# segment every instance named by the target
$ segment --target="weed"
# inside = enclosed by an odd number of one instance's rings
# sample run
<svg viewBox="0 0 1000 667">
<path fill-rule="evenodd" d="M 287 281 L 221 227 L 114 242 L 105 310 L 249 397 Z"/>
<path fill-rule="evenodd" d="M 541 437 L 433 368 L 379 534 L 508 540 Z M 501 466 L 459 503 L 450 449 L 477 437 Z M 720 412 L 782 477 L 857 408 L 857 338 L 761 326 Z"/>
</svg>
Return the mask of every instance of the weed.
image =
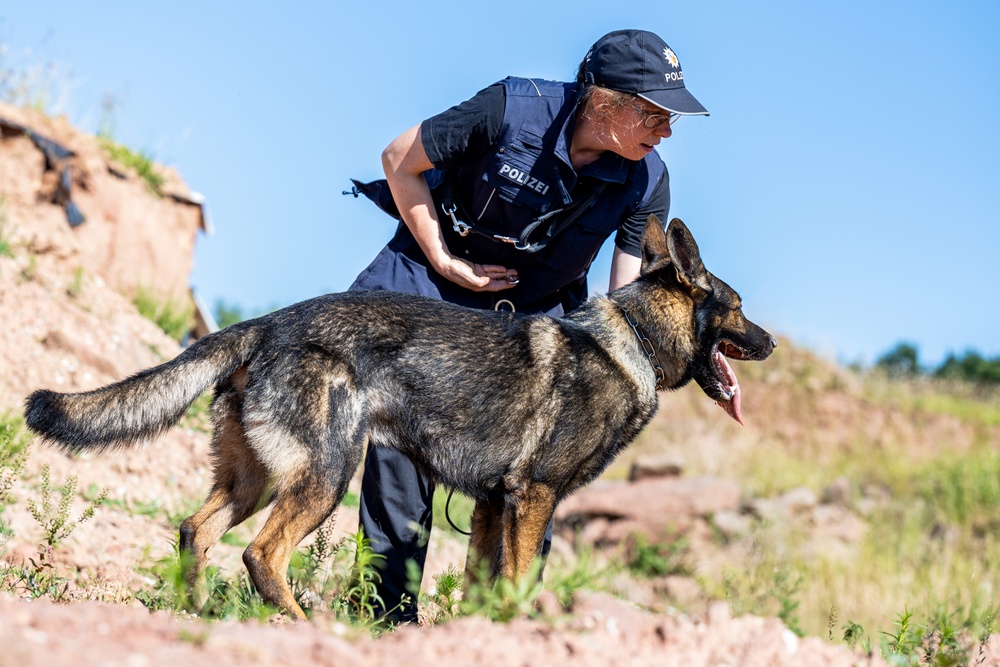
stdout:
<svg viewBox="0 0 1000 667">
<path fill-rule="evenodd" d="M 970 662 L 973 649 L 978 643 L 980 663 L 984 655 L 984 647 L 992 633 L 995 616 L 995 608 L 991 606 L 986 608 L 950 609 L 941 607 L 929 614 L 925 624 L 918 623 L 915 612 L 907 609 L 895 616 L 890 630 L 880 632 L 881 637 L 877 649 L 880 655 L 889 663 L 895 665 L 942 667 L 952 667 L 979 663 Z M 843 639 L 849 646 L 870 652 L 873 647 L 871 638 L 861 624 L 849 620 L 843 627 Z"/>
<path fill-rule="evenodd" d="M 8 234 L 8 216 L 4 197 L 0 194 L 0 257 L 14 258 L 13 246 Z"/>
<path fill-rule="evenodd" d="M 41 499 L 40 507 L 33 499 L 28 499 L 28 508 L 33 517 L 41 526 L 45 535 L 45 544 L 51 548 L 55 548 L 70 535 L 77 525 L 92 518 L 97 506 L 105 501 L 108 489 L 104 489 L 96 499 L 92 500 L 76 521 L 69 521 L 72 501 L 76 491 L 77 477 L 69 476 L 60 492 L 62 496 L 57 508 L 53 510 L 51 497 L 52 493 L 49 466 L 44 464 L 41 471 L 42 481 L 40 489 Z"/>
<path fill-rule="evenodd" d="M 157 324 L 168 336 L 179 341 L 192 330 L 194 319 L 194 306 L 189 301 L 181 300 L 176 301 L 172 299 L 160 297 L 154 290 L 146 286 L 139 285 L 133 302 L 140 314 Z"/>
<path fill-rule="evenodd" d="M 346 613 L 357 622 L 363 625 L 372 625 L 383 615 L 384 603 L 377 591 L 377 586 L 381 579 L 379 569 L 384 557 L 373 550 L 369 539 L 365 537 L 363 529 L 359 529 L 353 536 L 354 561 L 348 574 L 348 585 L 340 593 L 331 606 L 336 612 Z"/>
<path fill-rule="evenodd" d="M 508 622 L 518 617 L 533 617 L 538 615 L 533 604 L 544 586 L 540 575 L 542 566 L 542 559 L 536 559 L 528 571 L 516 581 L 501 576 L 490 585 L 484 571 L 490 566 L 485 561 L 481 565 L 484 570 L 475 577 L 476 581 L 469 586 L 461 605 L 462 613 L 482 615 L 496 622 Z"/>
<path fill-rule="evenodd" d="M 731 603 L 735 614 L 777 615 L 789 629 L 801 636 L 806 634 L 798 619 L 799 597 L 805 578 L 799 566 L 786 561 L 775 561 L 762 544 L 757 544 L 743 569 L 724 568 L 722 586 L 725 596 Z"/>
<path fill-rule="evenodd" d="M 860 642 L 862 651 L 871 652 L 871 645 L 870 638 L 863 627 L 855 621 L 848 621 L 843 627 L 843 639 L 852 649 L 857 647 Z"/>
<path fill-rule="evenodd" d="M 25 466 L 30 448 L 30 435 L 24 427 L 23 418 L 15 417 L 0 413 L 0 554 L 2 552 L 6 542 L 13 534 L 8 524 L 2 515 L 3 511 L 15 501 L 12 491 L 14 482 L 19 478 Z"/>
<path fill-rule="evenodd" d="M 690 575 L 693 571 L 689 540 L 683 537 L 666 542 L 650 542 L 646 536 L 638 533 L 632 536 L 626 555 L 628 569 L 635 574 L 648 578 L 659 577 L 673 574 Z"/>
<path fill-rule="evenodd" d="M 317 529 L 313 542 L 304 551 L 299 550 L 294 553 L 288 568 L 288 577 L 292 590 L 292 595 L 303 608 L 312 608 L 317 600 L 321 599 L 329 579 L 329 572 L 324 566 L 337 547 L 331 541 L 336 516 L 335 514 Z"/>
<path fill-rule="evenodd" d="M 64 599 L 68 590 L 70 581 L 66 578 L 59 576 L 52 561 L 53 547 L 49 546 L 42 546 L 39 550 L 36 558 L 29 558 L 30 566 L 4 565 L 2 572 L 2 583 L 0 587 L 4 590 L 20 590 L 33 599 L 45 597 L 57 602 Z"/>
<path fill-rule="evenodd" d="M 21 270 L 20 276 L 22 281 L 27 282 L 34 281 L 37 277 L 38 270 L 37 261 L 37 255 L 31 254 L 28 259 L 27 265 Z"/>
<path fill-rule="evenodd" d="M 620 566 L 613 564 L 603 564 L 599 563 L 593 547 L 578 549 L 572 562 L 559 566 L 555 563 L 546 572 L 546 588 L 552 591 L 563 608 L 569 608 L 577 591 L 588 590 L 609 589 L 611 580 L 620 570 Z"/>
<path fill-rule="evenodd" d="M 70 284 L 67 286 L 66 293 L 69 297 L 75 300 L 80 297 L 83 291 L 85 274 L 82 267 L 77 267 L 74 272 L 74 276 Z"/>
<path fill-rule="evenodd" d="M 425 608 L 431 608 L 426 621 L 432 624 L 439 623 L 457 617 L 460 612 L 460 597 L 463 581 L 463 573 L 453 565 L 444 572 L 438 573 L 434 578 L 435 585 L 423 600 Z"/>
</svg>

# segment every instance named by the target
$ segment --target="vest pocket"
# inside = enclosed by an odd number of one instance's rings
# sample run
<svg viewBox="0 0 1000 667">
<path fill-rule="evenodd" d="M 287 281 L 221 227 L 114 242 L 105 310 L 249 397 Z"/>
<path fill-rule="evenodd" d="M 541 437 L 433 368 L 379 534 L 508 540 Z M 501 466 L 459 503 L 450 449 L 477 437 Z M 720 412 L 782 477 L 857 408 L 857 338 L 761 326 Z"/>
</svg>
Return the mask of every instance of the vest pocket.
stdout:
<svg viewBox="0 0 1000 667">
<path fill-rule="evenodd" d="M 558 188 L 553 179 L 550 160 L 540 160 L 543 146 L 542 130 L 526 123 L 518 132 L 514 139 L 500 146 L 489 163 L 483 178 L 497 191 L 495 195 L 508 202 L 527 207 L 538 212 L 543 212 L 548 209 Z M 481 205 L 486 205 L 485 198 Z"/>
</svg>

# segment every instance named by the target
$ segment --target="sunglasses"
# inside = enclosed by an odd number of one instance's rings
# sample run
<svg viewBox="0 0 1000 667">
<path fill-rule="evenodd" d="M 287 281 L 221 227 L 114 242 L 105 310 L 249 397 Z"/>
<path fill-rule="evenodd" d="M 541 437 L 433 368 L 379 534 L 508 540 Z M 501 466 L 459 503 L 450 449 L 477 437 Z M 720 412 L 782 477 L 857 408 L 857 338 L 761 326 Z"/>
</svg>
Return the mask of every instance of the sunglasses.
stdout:
<svg viewBox="0 0 1000 667">
<path fill-rule="evenodd" d="M 675 123 L 681 114 L 670 112 L 666 114 L 650 112 L 638 106 L 632 107 L 643 116 L 643 126 L 649 129 L 657 128 L 666 123 L 671 125 Z"/>
</svg>

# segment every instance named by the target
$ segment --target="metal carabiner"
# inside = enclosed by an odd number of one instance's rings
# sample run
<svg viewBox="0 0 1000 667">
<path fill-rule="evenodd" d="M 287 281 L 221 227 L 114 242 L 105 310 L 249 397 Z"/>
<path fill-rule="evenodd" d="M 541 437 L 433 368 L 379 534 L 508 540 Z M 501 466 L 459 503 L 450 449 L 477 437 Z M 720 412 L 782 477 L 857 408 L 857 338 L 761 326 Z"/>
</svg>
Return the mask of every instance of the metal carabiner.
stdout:
<svg viewBox="0 0 1000 667">
<path fill-rule="evenodd" d="M 511 314 L 516 312 L 514 304 L 510 300 L 506 299 L 501 299 L 494 304 L 494 310 L 498 312 L 503 312 L 502 306 L 505 305 L 509 306 Z"/>
<path fill-rule="evenodd" d="M 471 230 L 471 226 L 466 223 L 459 221 L 455 215 L 457 208 L 457 204 L 452 204 L 452 207 L 446 207 L 442 202 L 442 211 L 451 218 L 454 231 L 463 237 L 467 236 Z"/>
</svg>

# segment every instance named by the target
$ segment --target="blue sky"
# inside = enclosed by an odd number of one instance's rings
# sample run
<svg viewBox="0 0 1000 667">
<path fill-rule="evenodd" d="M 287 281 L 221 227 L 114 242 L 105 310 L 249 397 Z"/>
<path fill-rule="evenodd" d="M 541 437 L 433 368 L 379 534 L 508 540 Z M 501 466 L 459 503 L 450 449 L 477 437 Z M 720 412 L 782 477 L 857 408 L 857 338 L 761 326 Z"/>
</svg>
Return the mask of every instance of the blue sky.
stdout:
<svg viewBox="0 0 1000 667">
<path fill-rule="evenodd" d="M 364 200 L 340 196 L 351 178 L 379 178 L 381 149 L 399 133 L 509 74 L 568 80 L 590 44 L 607 31 L 636 26 L 660 33 L 680 57 L 688 87 L 711 112 L 711 118 L 683 118 L 659 149 L 671 172 L 673 215 L 685 219 L 698 239 L 707 267 L 741 292 L 748 315 L 775 332 L 842 362 L 870 362 L 901 339 L 917 344 L 926 364 L 972 348 L 990 356 L 1000 355 L 1000 308 L 995 304 L 1000 274 L 1000 5 L 996 1 L 688 2 L 439 2 L 321 3 L 195 2 L 179 0 L 170 3 L 106 2 L 7 2 L 0 6 L 1 67 L 39 67 L 48 83 L 48 108 L 95 132 L 106 93 L 119 100 L 112 130 L 116 139 L 178 169 L 189 185 L 206 196 L 216 234 L 198 239 L 192 284 L 210 305 L 220 298 L 253 313 L 347 287 L 390 237 L 395 225 Z M 605 248 L 590 274 L 593 289 L 606 287 L 610 253 Z"/>
</svg>

